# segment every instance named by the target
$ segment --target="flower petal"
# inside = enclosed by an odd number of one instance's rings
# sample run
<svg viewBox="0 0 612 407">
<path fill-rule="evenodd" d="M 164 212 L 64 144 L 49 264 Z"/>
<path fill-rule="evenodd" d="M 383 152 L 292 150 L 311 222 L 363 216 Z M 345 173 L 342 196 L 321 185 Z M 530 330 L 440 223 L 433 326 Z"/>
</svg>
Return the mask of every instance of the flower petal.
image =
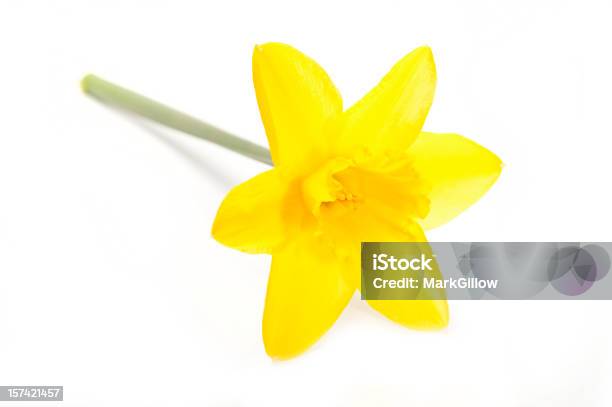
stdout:
<svg viewBox="0 0 612 407">
<path fill-rule="evenodd" d="M 433 100 L 436 78 L 435 65 L 430 47 L 419 47 L 398 62 L 373 90 L 348 110 L 344 113 L 344 124 L 342 134 L 338 142 L 338 148 L 340 152 L 352 151 L 356 147 L 366 147 L 374 153 L 389 151 L 403 151 L 414 141 L 421 129 Z"/>
<path fill-rule="evenodd" d="M 272 249 L 282 242 L 285 236 L 285 227 L 283 219 L 283 199 L 286 189 L 277 170 L 273 169 L 258 175 L 232 189 L 225 198 L 219 208 L 213 225 L 212 232 L 214 238 L 223 244 L 243 251 L 255 253 L 270 253 Z"/>
<path fill-rule="evenodd" d="M 420 226 L 416 223 L 392 224 L 370 212 L 367 208 L 356 210 L 355 221 L 338 219 L 337 230 L 332 230 L 328 232 L 336 246 L 336 254 L 346 257 L 346 265 L 343 270 L 343 275 L 347 283 L 353 287 L 360 287 L 360 242 L 364 241 L 377 242 L 426 242 L 426 238 Z M 421 292 L 426 296 L 418 298 L 436 298 L 425 300 L 369 300 L 368 304 L 389 319 L 408 327 L 419 329 L 434 329 L 446 327 L 449 319 L 448 307 L 444 290 L 436 289 L 429 289 Z M 435 268 L 433 272 L 438 279 L 441 275 L 439 269 Z"/>
<path fill-rule="evenodd" d="M 253 79 L 260 112 L 267 135 L 273 161 L 276 166 L 289 164 L 295 166 L 309 158 L 311 154 L 326 149 L 326 137 L 324 128 L 329 119 L 336 117 L 342 112 L 342 98 L 325 71 L 313 60 L 290 46 L 278 43 L 270 43 L 256 46 L 253 55 Z"/>
<path fill-rule="evenodd" d="M 439 134 L 422 132 L 408 152 L 413 156 L 415 168 L 419 174 L 431 187 L 431 191 L 429 195 L 430 203 L 430 210 L 423 223 L 425 228 L 429 229 L 445 223 L 456 216 L 478 200 L 491 186 L 501 173 L 502 164 L 500 159 L 493 153 L 480 145 L 462 136 L 455 134 Z"/>
<path fill-rule="evenodd" d="M 302 237 L 294 240 L 281 250 L 274 251 L 267 292 L 263 322 L 263 337 L 266 351 L 271 357 L 285 359 L 295 356 L 303 352 L 312 345 L 331 327 L 347 304 L 354 292 L 345 282 L 341 274 L 345 266 L 335 255 L 330 247 L 311 237 Z"/>
<path fill-rule="evenodd" d="M 346 265 L 343 270 L 343 275 L 346 281 L 351 287 L 358 288 L 360 284 L 360 259 L 361 242 L 417 242 L 426 241 L 422 228 L 418 223 L 410 219 L 403 219 L 399 217 L 391 220 L 385 212 L 367 204 L 358 204 L 354 206 L 349 203 L 337 203 L 328 206 L 324 205 L 321 209 L 321 222 L 319 226 L 319 234 L 329 241 L 329 245 L 333 247 L 338 257 L 346 260 Z"/>
<path fill-rule="evenodd" d="M 370 306 L 391 320 L 407 327 L 418 329 L 439 329 L 448 325 L 449 315 L 445 289 L 440 288 L 421 288 L 416 299 L 412 300 L 367 300 Z M 380 243 L 380 250 L 400 258 L 405 257 L 409 258 L 423 253 L 433 260 L 432 265 L 432 270 L 426 272 L 425 278 L 432 278 L 441 279 L 442 275 L 439 266 L 422 231 L 419 239 L 410 241 L 421 243 L 402 247 Z"/>
</svg>

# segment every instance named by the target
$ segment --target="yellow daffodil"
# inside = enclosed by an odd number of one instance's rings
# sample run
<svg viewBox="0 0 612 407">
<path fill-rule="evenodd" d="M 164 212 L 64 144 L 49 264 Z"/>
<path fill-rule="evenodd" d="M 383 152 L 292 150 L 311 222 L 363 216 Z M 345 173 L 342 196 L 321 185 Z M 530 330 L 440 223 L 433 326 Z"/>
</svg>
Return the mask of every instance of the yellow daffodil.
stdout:
<svg viewBox="0 0 612 407">
<path fill-rule="evenodd" d="M 274 168 L 258 175 L 231 190 L 220 206 L 213 227 L 213 236 L 221 243 L 246 252 L 273 254 L 263 320 L 263 337 L 266 351 L 273 358 L 289 358 L 299 354 L 316 342 L 335 322 L 359 286 L 360 241 L 426 241 L 423 230 L 445 223 L 479 199 L 498 178 L 502 164 L 497 156 L 481 146 L 459 135 L 422 132 L 422 127 L 433 99 L 436 80 L 435 65 L 430 47 L 420 47 L 401 59 L 372 91 L 349 109 L 344 110 L 340 94 L 326 73 L 316 62 L 290 46 L 278 43 L 255 46 L 253 57 L 253 77 L 258 104 L 270 147 Z M 448 308 L 445 300 L 426 301 L 368 301 L 373 308 L 395 322 L 414 328 L 441 328 L 448 324 Z"/>
</svg>

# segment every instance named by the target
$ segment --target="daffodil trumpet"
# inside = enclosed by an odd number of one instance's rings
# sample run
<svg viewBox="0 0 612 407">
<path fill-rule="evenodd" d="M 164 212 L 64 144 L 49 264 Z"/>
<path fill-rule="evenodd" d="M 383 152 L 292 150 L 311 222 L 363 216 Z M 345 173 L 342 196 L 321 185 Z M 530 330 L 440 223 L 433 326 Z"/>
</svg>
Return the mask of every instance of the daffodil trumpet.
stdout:
<svg viewBox="0 0 612 407">
<path fill-rule="evenodd" d="M 263 317 L 263 339 L 266 352 L 273 358 L 286 359 L 298 355 L 314 344 L 334 324 L 360 285 L 360 242 L 426 241 L 424 230 L 444 224 L 473 204 L 491 187 L 501 173 L 501 162 L 496 155 L 473 141 L 454 133 L 430 133 L 422 130 L 435 91 L 436 73 L 432 52 L 428 47 L 417 48 L 399 61 L 368 94 L 350 108 L 344 109 L 340 94 L 325 71 L 313 60 L 291 46 L 277 43 L 255 46 L 253 54 L 253 78 L 259 109 L 266 133 L 270 151 L 164 105 L 91 75 L 82 79 L 83 90 L 104 102 L 123 108 L 165 125 L 213 142 L 267 164 L 273 164 L 272 168 L 233 188 L 221 203 L 212 227 L 213 237 L 223 244 L 245 252 L 272 254 L 272 259 Z M 439 329 L 449 324 L 448 306 L 445 299 L 425 300 L 367 301 L 371 307 L 389 319 L 408 327 L 420 329 Z"/>
</svg>

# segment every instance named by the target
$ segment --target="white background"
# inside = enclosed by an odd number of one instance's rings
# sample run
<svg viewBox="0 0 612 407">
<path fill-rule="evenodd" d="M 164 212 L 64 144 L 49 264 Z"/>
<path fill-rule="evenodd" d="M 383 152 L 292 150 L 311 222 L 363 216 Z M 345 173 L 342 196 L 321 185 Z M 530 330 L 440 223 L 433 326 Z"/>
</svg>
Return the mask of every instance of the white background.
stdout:
<svg viewBox="0 0 612 407">
<path fill-rule="evenodd" d="M 348 106 L 372 87 L 394 62 L 417 45 L 431 45 L 438 66 L 438 89 L 426 130 L 459 132 L 494 150 L 506 164 L 502 177 L 486 197 L 456 220 L 428 234 L 431 240 L 608 241 L 612 238 L 610 175 L 612 68 L 610 49 L 612 7 L 610 3 L 549 1 L 466 1 L 279 2 L 261 1 L 168 2 L 4 1 L 0 4 L 0 385 L 65 385 L 65 405 L 179 405 L 190 401 L 210 406 L 612 406 L 612 302 L 454 302 L 449 329 L 437 334 L 411 331 L 390 323 L 355 298 L 332 330 L 309 352 L 289 362 L 272 362 L 265 354 L 259 333 L 270 257 L 247 255 L 222 247 L 210 237 L 211 224 L 222 197 L 234 185 L 264 170 L 263 166 L 212 145 L 124 116 L 87 98 L 79 91 L 79 78 L 90 71 L 151 96 L 261 144 L 266 143 L 251 83 L 251 50 L 256 43 L 279 41 L 294 45 L 320 62 L 334 79 Z"/>
</svg>

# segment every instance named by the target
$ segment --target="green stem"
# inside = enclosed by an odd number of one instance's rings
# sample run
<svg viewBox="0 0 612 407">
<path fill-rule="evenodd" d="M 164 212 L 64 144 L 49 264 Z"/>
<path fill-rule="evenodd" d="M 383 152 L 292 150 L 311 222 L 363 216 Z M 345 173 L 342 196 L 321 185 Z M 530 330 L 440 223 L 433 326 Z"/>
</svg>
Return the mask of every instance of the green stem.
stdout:
<svg viewBox="0 0 612 407">
<path fill-rule="evenodd" d="M 87 75 L 82 80 L 81 85 L 84 92 L 107 104 L 112 105 L 142 116 L 171 128 L 176 129 L 191 135 L 214 143 L 266 164 L 272 165 L 272 161 L 268 150 L 263 147 L 224 131 L 179 111 L 139 94 L 104 80 L 94 75 Z"/>
</svg>

